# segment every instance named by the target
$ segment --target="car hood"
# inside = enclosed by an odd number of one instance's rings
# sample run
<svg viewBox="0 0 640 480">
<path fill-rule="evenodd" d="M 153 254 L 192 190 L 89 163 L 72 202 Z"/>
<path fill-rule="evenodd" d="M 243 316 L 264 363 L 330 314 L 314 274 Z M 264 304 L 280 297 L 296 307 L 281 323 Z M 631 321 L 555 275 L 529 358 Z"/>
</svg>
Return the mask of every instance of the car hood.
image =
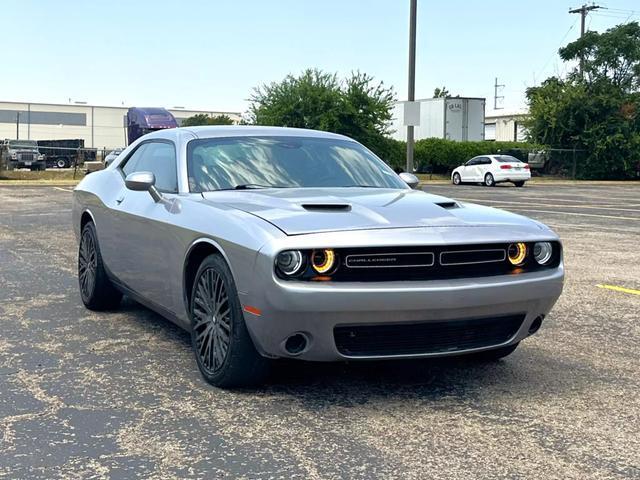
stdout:
<svg viewBox="0 0 640 480">
<path fill-rule="evenodd" d="M 274 225 L 288 235 L 294 235 L 323 232 L 374 229 L 424 227 L 505 226 L 526 226 L 542 228 L 541 224 L 521 216 L 495 209 L 467 203 L 458 202 L 449 198 L 414 190 L 351 188 L 317 189 L 309 188 L 296 189 L 270 189 L 208 192 L 202 194 L 206 201 L 214 205 L 225 205 L 254 215 Z"/>
</svg>

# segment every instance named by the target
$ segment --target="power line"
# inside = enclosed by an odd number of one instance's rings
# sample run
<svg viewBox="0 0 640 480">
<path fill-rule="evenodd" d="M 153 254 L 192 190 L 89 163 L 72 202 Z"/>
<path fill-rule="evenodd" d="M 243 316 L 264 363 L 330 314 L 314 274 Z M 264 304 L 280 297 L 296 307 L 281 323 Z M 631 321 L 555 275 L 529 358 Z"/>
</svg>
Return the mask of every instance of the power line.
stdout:
<svg viewBox="0 0 640 480">
<path fill-rule="evenodd" d="M 599 9 L 604 8 L 595 4 L 591 5 L 584 4 L 579 8 L 569 10 L 569 13 L 574 14 L 579 13 L 581 17 L 581 38 L 585 33 L 585 21 L 587 16 L 589 12 Z M 584 57 L 581 53 L 580 64 L 580 71 L 581 75 L 583 74 L 584 62 Z"/>
<path fill-rule="evenodd" d="M 552 59 L 556 56 L 557 52 L 557 47 L 549 57 L 542 68 L 539 72 L 538 77 L 541 77 L 542 75 L 546 70 L 548 66 Z M 579 20 L 577 18 L 574 22 L 565 33 L 562 38 L 559 42 L 559 46 L 562 46 L 565 40 L 569 34 L 573 29 Z"/>
</svg>

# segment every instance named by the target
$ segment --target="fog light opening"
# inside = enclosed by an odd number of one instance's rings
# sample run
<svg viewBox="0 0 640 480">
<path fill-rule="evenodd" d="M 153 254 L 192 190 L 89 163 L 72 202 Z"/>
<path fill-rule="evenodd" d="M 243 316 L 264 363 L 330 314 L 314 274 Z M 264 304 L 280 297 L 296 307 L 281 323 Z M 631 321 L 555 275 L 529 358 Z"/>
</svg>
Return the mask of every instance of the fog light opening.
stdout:
<svg viewBox="0 0 640 480">
<path fill-rule="evenodd" d="M 289 354 L 293 355 L 297 355 L 301 353 L 306 349 L 308 342 L 306 336 L 300 333 L 296 333 L 288 337 L 285 343 L 285 349 Z"/>
<path fill-rule="evenodd" d="M 544 318 L 544 315 L 539 315 L 541 316 L 536 317 L 530 326 L 528 331 L 529 335 L 533 335 L 534 334 L 540 329 L 542 322 Z"/>
</svg>

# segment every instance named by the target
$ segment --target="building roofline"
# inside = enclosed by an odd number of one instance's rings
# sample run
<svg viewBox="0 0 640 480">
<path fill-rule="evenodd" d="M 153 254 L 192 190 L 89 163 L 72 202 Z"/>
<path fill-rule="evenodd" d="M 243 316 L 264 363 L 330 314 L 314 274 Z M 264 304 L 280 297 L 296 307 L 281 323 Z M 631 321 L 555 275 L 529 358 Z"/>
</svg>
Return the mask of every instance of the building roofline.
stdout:
<svg viewBox="0 0 640 480">
<path fill-rule="evenodd" d="M 77 103 L 54 103 L 44 102 L 24 101 L 0 100 L 0 103 L 13 104 L 40 105 L 70 107 L 86 107 L 118 109 L 122 109 L 126 110 L 134 106 L 133 105 L 127 106 L 99 105 L 84 103 L 79 104 Z M 198 109 L 184 108 L 162 107 L 157 108 L 164 108 L 168 110 L 177 112 L 182 111 L 202 113 L 207 113 L 230 114 L 241 116 L 242 112 L 217 110 L 215 109 Z"/>
</svg>

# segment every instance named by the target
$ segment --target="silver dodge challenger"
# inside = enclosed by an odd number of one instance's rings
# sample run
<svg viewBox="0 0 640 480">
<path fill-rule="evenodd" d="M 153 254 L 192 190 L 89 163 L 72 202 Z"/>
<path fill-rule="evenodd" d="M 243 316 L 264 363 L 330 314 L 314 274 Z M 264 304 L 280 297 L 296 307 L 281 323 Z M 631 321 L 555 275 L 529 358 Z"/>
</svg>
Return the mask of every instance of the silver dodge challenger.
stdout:
<svg viewBox="0 0 640 480">
<path fill-rule="evenodd" d="M 73 191 L 73 226 L 79 243 L 78 272 L 81 300 L 91 310 L 114 309 L 125 294 L 189 331 L 196 361 L 204 378 L 213 385 L 225 387 L 253 384 L 263 379 L 273 358 L 326 361 L 414 358 L 469 354 L 484 360 L 495 360 L 514 352 L 520 341 L 536 332 L 563 290 L 562 245 L 554 232 L 537 221 L 496 209 L 458 201 L 417 190 L 417 177 L 407 173 L 397 174 L 363 145 L 341 135 L 302 129 L 230 126 L 169 129 L 145 135 L 127 148 L 106 169 L 87 175 Z"/>
</svg>

